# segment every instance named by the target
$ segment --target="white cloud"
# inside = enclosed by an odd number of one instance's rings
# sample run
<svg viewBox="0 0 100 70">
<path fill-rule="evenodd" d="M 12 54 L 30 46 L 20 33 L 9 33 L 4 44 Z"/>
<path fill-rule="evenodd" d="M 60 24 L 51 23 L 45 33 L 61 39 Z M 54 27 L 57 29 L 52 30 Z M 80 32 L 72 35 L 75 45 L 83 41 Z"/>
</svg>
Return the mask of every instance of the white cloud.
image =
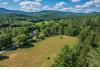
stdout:
<svg viewBox="0 0 100 70">
<path fill-rule="evenodd" d="M 49 5 L 48 7 L 47 5 L 43 7 L 43 10 L 50 10 Z"/>
<path fill-rule="evenodd" d="M 2 5 L 4 6 L 8 4 L 8 2 L 3 2 Z"/>
<path fill-rule="evenodd" d="M 77 5 L 74 7 L 65 7 L 67 6 L 65 2 L 61 2 L 56 4 L 54 7 L 44 6 L 43 8 L 46 10 L 55 10 L 68 12 L 81 13 L 89 13 L 97 11 L 100 11 L 100 0 L 91 0 L 87 2 L 82 5 Z M 79 1 L 80 1 L 81 0 L 79 0 Z M 78 1 L 77 0 L 77 2 L 78 2 Z M 94 11 L 94 9 L 95 9 L 95 10 Z"/>
<path fill-rule="evenodd" d="M 100 0 L 92 0 L 90 1 L 89 1 L 85 3 L 82 5 L 76 5 L 76 8 L 88 8 L 93 6 L 98 7 L 100 7 L 99 4 L 100 6 Z"/>
<path fill-rule="evenodd" d="M 36 0 L 36 2 L 39 2 L 43 0 L 41 0 Z"/>
<path fill-rule="evenodd" d="M 52 10 L 65 11 L 65 12 L 68 11 L 79 13 L 81 12 L 88 13 L 94 10 L 91 10 L 91 7 L 99 7 L 100 9 L 100 0 L 91 0 L 81 5 L 77 5 L 74 7 L 67 7 L 67 4 L 64 2 L 60 2 L 54 5 L 54 7 L 51 7 L 47 5 L 41 8 L 44 10 Z M 41 1 L 43 0 L 33 0 L 31 1 L 27 0 L 23 0 L 25 1 L 21 1 L 19 4 L 24 11 L 35 11 L 39 10 L 39 9 L 41 5 Z M 73 2 L 80 2 L 80 0 L 70 0 Z"/>
<path fill-rule="evenodd" d="M 92 9 L 88 9 L 83 12 L 84 13 L 92 13 L 93 12 Z"/>
<path fill-rule="evenodd" d="M 64 2 L 59 2 L 61 3 L 57 3 L 54 8 L 51 9 L 53 10 L 57 10 L 66 12 L 71 10 L 73 8 L 71 7 L 67 7 L 67 4 Z"/>
<path fill-rule="evenodd" d="M 67 5 L 66 4 L 65 2 L 59 2 L 61 3 L 57 3 L 54 8 L 57 9 L 63 8 Z"/>
<path fill-rule="evenodd" d="M 50 7 L 47 5 L 43 7 L 43 10 L 58 10 L 53 7 Z"/>
<path fill-rule="evenodd" d="M 67 11 L 66 4 L 65 2 L 60 2 L 58 3 L 53 7 L 45 6 L 44 5 L 43 10 L 57 10 L 61 11 L 66 9 Z"/>
<path fill-rule="evenodd" d="M 80 2 L 80 0 L 71 0 L 71 2 Z"/>
<path fill-rule="evenodd" d="M 40 1 L 42 0 L 37 0 L 35 1 L 23 1 L 19 3 L 19 4 L 24 11 L 26 11 L 30 12 L 40 10 L 37 8 L 41 6 L 41 5 Z"/>
<path fill-rule="evenodd" d="M 63 7 L 62 11 L 67 12 L 71 10 L 71 8 L 66 8 L 68 7 L 64 8 Z"/>
<path fill-rule="evenodd" d="M 13 0 L 15 3 L 20 2 L 20 0 Z"/>
<path fill-rule="evenodd" d="M 0 7 L 4 7 L 4 6 L 8 5 L 8 2 L 2 2 L 1 4 L 0 2 Z"/>
</svg>

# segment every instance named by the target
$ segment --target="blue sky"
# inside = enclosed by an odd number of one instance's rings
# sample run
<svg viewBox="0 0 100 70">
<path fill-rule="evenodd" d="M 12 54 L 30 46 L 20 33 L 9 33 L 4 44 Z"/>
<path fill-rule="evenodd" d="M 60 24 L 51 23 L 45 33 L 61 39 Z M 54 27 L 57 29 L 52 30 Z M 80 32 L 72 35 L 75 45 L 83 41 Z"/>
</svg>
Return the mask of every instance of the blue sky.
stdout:
<svg viewBox="0 0 100 70">
<path fill-rule="evenodd" d="M 67 12 L 74 12 L 78 13 L 81 12 L 87 13 L 94 12 L 100 12 L 100 0 L 0 0 L 0 7 L 14 10 L 18 10 L 30 12 L 38 11 L 45 10 L 55 10 Z"/>
</svg>

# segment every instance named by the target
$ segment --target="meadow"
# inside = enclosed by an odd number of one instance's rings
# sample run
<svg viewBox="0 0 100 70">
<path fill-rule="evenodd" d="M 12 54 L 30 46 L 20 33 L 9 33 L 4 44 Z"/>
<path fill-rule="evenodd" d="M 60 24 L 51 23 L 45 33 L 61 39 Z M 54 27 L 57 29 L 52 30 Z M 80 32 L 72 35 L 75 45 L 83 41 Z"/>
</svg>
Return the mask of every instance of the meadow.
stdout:
<svg viewBox="0 0 100 70">
<path fill-rule="evenodd" d="M 49 37 L 44 40 L 34 43 L 33 42 L 33 47 L 32 47 L 25 49 L 27 48 L 20 49 L 22 48 L 18 48 L 17 50 L 10 51 L 3 54 L 10 57 L 9 58 L 4 60 L 0 61 L 0 66 L 3 67 L 47 67 L 51 66 L 54 62 L 55 59 L 60 52 L 61 48 L 63 48 L 65 44 L 70 45 L 68 46 L 73 47 L 76 43 L 78 39 L 77 37 L 67 36 L 51 36 L 53 37 Z"/>
</svg>

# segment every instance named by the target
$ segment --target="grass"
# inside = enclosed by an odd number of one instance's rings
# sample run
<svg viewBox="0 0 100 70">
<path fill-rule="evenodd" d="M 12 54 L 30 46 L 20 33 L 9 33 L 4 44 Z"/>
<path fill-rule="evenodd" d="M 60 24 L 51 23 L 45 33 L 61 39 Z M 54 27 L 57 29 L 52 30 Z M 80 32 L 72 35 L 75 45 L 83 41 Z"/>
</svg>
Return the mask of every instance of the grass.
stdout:
<svg viewBox="0 0 100 70">
<path fill-rule="evenodd" d="M 5 66 L 8 67 L 47 67 L 51 65 L 53 63 L 54 63 L 55 58 L 60 51 L 62 47 L 66 44 L 68 44 L 71 48 L 77 41 L 77 37 L 75 37 L 63 36 L 62 38 L 59 36 L 53 36 L 55 37 L 50 37 L 44 40 L 40 41 L 36 43 L 34 43 L 34 47 L 28 48 L 19 49 L 12 51 L 7 52 L 5 55 L 9 56 L 9 59 L 7 59 L 0 61 L 0 66 L 5 67 Z"/>
</svg>

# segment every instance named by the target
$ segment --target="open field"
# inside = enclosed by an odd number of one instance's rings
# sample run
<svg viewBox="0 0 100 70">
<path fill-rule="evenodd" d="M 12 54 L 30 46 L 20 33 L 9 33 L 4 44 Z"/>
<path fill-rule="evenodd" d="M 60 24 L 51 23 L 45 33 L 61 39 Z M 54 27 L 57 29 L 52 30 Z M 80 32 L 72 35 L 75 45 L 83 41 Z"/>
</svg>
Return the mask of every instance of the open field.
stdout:
<svg viewBox="0 0 100 70">
<path fill-rule="evenodd" d="M 5 55 L 9 56 L 9 59 L 7 59 L 0 61 L 0 66 L 6 67 L 5 66 L 15 67 L 19 67 L 19 66 L 23 67 L 27 66 L 25 67 L 31 67 L 35 66 L 36 67 L 42 67 L 40 66 L 46 67 L 51 65 L 54 61 L 54 60 L 58 53 L 60 53 L 60 49 L 66 44 L 68 44 L 71 48 L 77 41 L 77 37 L 62 36 L 64 37 L 61 39 L 60 36 L 52 36 L 54 37 L 50 37 L 44 40 L 40 41 L 36 43 L 32 43 L 34 44 L 34 47 L 28 48 L 19 49 L 12 51 L 6 53 Z"/>
</svg>

